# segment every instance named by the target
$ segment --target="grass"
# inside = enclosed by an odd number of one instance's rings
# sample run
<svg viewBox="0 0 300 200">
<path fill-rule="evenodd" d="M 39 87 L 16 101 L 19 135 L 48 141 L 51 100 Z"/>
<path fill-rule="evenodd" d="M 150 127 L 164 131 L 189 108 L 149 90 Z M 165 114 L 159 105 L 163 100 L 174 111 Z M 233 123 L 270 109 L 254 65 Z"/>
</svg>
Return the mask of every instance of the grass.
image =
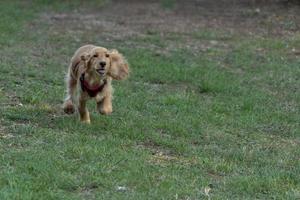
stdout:
<svg viewBox="0 0 300 200">
<path fill-rule="evenodd" d="M 160 2 L 162 7 L 166 9 L 170 9 L 174 7 L 176 2 L 176 0 L 161 0 Z"/>
<path fill-rule="evenodd" d="M 114 82 L 115 91 L 114 112 L 111 116 L 101 116 L 96 113 L 92 101 L 89 105 L 92 119 L 92 125 L 80 124 L 77 116 L 65 116 L 60 108 L 64 94 L 64 73 L 73 52 L 82 43 L 72 37 L 75 33 L 55 34 L 55 25 L 51 32 L 41 19 L 44 13 L 72 12 L 80 1 L 70 4 L 51 4 L 47 1 L 33 1 L 33 3 L 22 3 L 15 1 L 1 2 L 0 10 L 5 19 L 0 21 L 1 38 L 0 95 L 0 199 L 211 199 L 300 199 L 300 137 L 299 133 L 300 109 L 299 80 L 300 74 L 299 61 L 291 52 L 292 48 L 300 49 L 299 36 L 287 38 L 267 38 L 255 36 L 230 35 L 218 30 L 206 30 L 189 35 L 193 39 L 205 42 L 211 40 L 229 42 L 230 49 L 215 47 L 196 55 L 189 49 L 174 49 L 166 54 L 157 54 L 156 49 L 168 46 L 167 42 L 181 43 L 186 35 L 170 36 L 167 41 L 154 32 L 146 37 L 130 39 L 134 44 L 154 47 L 135 49 L 119 41 L 103 42 L 107 46 L 118 47 L 129 60 L 132 70 L 131 77 L 125 82 Z M 88 42 L 97 40 L 97 33 L 88 38 L 83 34 L 78 36 Z M 84 6 L 103 5 L 91 2 Z M 207 187 L 211 189 L 207 195 L 204 190 Z M 173 1 L 164 1 L 167 6 Z"/>
</svg>

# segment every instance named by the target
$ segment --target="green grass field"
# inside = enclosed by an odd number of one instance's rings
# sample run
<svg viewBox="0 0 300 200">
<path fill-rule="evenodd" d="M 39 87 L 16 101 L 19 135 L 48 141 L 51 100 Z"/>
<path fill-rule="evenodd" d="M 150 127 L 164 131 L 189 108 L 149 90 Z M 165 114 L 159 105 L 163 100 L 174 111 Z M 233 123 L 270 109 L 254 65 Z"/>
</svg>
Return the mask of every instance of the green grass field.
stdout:
<svg viewBox="0 0 300 200">
<path fill-rule="evenodd" d="M 127 22 L 118 22 L 116 26 L 111 25 L 115 19 L 102 23 L 101 12 L 107 12 L 109 2 L 98 1 L 63 3 L 38 0 L 30 2 L 24 1 L 0 1 L 0 200 L 59 199 L 232 199 L 300 199 L 300 31 L 293 31 L 286 35 L 244 34 L 240 32 L 208 27 L 194 30 L 188 33 L 168 32 L 161 34 L 160 30 L 151 29 L 140 32 L 133 28 L 132 36 L 127 30 L 117 29 L 113 33 L 107 27 L 125 27 Z M 63 113 L 61 107 L 65 92 L 64 78 L 70 58 L 76 49 L 87 42 L 110 48 L 116 48 L 126 56 L 130 64 L 132 72 L 128 80 L 113 83 L 115 89 L 112 116 L 100 116 L 96 111 L 94 102 L 89 102 L 92 125 L 80 124 L 77 115 L 68 116 Z M 161 1 L 161 11 L 168 13 L 175 9 L 174 1 Z M 299 21 L 287 21 L 281 25 L 288 31 L 293 30 Z M 263 24 L 272 30 L 274 24 Z M 198 50 L 194 44 L 201 44 Z"/>
</svg>

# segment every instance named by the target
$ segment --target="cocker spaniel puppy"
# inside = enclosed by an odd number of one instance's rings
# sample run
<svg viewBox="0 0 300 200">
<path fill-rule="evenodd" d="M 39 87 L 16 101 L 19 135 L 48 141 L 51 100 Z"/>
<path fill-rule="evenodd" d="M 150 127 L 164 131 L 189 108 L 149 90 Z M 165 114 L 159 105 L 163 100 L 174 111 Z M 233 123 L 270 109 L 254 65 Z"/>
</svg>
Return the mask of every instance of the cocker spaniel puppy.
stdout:
<svg viewBox="0 0 300 200">
<path fill-rule="evenodd" d="M 92 98 L 96 100 L 97 106 L 97 110 L 102 114 L 110 114 L 112 111 L 112 97 L 113 89 L 111 83 L 112 83 L 112 79 L 119 80 L 125 79 L 129 73 L 129 67 L 125 58 L 116 50 L 109 50 L 105 48 L 92 45 L 86 45 L 79 48 L 75 53 L 71 60 L 66 79 L 67 91 L 67 95 L 64 102 L 63 107 L 65 113 L 70 114 L 75 112 L 75 105 L 77 105 L 81 121 L 90 124 L 90 117 L 86 105 L 87 100 Z"/>
</svg>

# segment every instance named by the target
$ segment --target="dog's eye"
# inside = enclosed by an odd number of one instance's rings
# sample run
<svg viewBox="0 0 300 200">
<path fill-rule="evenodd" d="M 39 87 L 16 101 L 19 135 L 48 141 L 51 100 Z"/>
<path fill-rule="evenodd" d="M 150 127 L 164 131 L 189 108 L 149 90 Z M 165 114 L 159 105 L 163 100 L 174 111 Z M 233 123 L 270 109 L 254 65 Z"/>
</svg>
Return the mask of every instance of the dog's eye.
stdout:
<svg viewBox="0 0 300 200">
<path fill-rule="evenodd" d="M 95 53 L 93 57 L 98 57 L 97 53 L 96 55 Z"/>
<path fill-rule="evenodd" d="M 106 57 L 109 57 L 109 54 L 106 54 Z"/>
</svg>

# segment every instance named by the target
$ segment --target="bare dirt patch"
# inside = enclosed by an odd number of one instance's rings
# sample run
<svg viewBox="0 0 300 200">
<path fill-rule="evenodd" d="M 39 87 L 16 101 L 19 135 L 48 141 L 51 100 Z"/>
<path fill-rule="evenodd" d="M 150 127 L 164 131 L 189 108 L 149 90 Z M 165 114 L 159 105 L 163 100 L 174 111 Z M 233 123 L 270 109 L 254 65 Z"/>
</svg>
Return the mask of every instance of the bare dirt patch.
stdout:
<svg viewBox="0 0 300 200">
<path fill-rule="evenodd" d="M 161 39 L 168 40 L 167 37 L 171 34 L 179 34 L 185 47 L 205 49 L 217 45 L 224 46 L 223 38 L 217 38 L 219 42 L 213 42 L 203 43 L 203 39 L 212 40 L 210 37 L 202 39 L 201 43 L 199 43 L 199 37 L 195 37 L 194 33 L 209 29 L 221 31 L 230 34 L 238 34 L 270 36 L 289 36 L 299 32 L 300 13 L 300 6 L 293 4 L 264 1 L 264 3 L 258 3 L 255 1 L 243 1 L 230 0 L 232 1 L 200 0 L 175 1 L 170 8 L 163 8 L 161 1 L 143 1 L 129 0 L 125 1 L 115 0 L 100 8 L 81 8 L 72 12 L 58 13 L 44 13 L 41 19 L 49 25 L 50 32 L 54 34 L 67 34 L 72 35 L 73 39 L 78 42 L 92 41 L 93 35 L 96 35 L 98 41 L 108 42 L 115 41 L 122 41 L 122 45 L 131 46 L 134 38 L 157 34 Z M 172 43 L 177 43 L 176 39 L 171 41 L 169 48 L 173 48 Z"/>
<path fill-rule="evenodd" d="M 2 125 L 1 118 L 0 121 L 0 139 L 7 139 L 15 137 L 14 136 L 6 131 L 5 127 Z"/>
<path fill-rule="evenodd" d="M 163 8 L 161 1 L 143 1 L 129 0 L 125 1 L 115 0 L 96 13 L 92 13 L 96 18 L 96 22 L 92 21 L 90 25 L 111 25 L 111 27 L 103 26 L 105 28 L 118 31 L 125 30 L 129 33 L 135 32 L 139 33 L 156 32 L 162 32 L 189 33 L 201 30 L 201 28 L 214 28 L 245 32 L 275 34 L 286 34 L 295 31 L 299 31 L 297 24 L 284 27 L 284 21 L 300 21 L 300 16 L 297 14 L 300 10 L 298 6 L 286 4 L 274 1 L 265 1 L 265 3 L 258 3 L 254 1 L 243 1 L 229 0 L 225 1 L 215 0 L 200 0 L 174 1 L 174 5 L 170 8 Z M 270 26 L 266 31 L 266 25 Z M 126 34 L 123 31 L 118 34 Z"/>
</svg>

